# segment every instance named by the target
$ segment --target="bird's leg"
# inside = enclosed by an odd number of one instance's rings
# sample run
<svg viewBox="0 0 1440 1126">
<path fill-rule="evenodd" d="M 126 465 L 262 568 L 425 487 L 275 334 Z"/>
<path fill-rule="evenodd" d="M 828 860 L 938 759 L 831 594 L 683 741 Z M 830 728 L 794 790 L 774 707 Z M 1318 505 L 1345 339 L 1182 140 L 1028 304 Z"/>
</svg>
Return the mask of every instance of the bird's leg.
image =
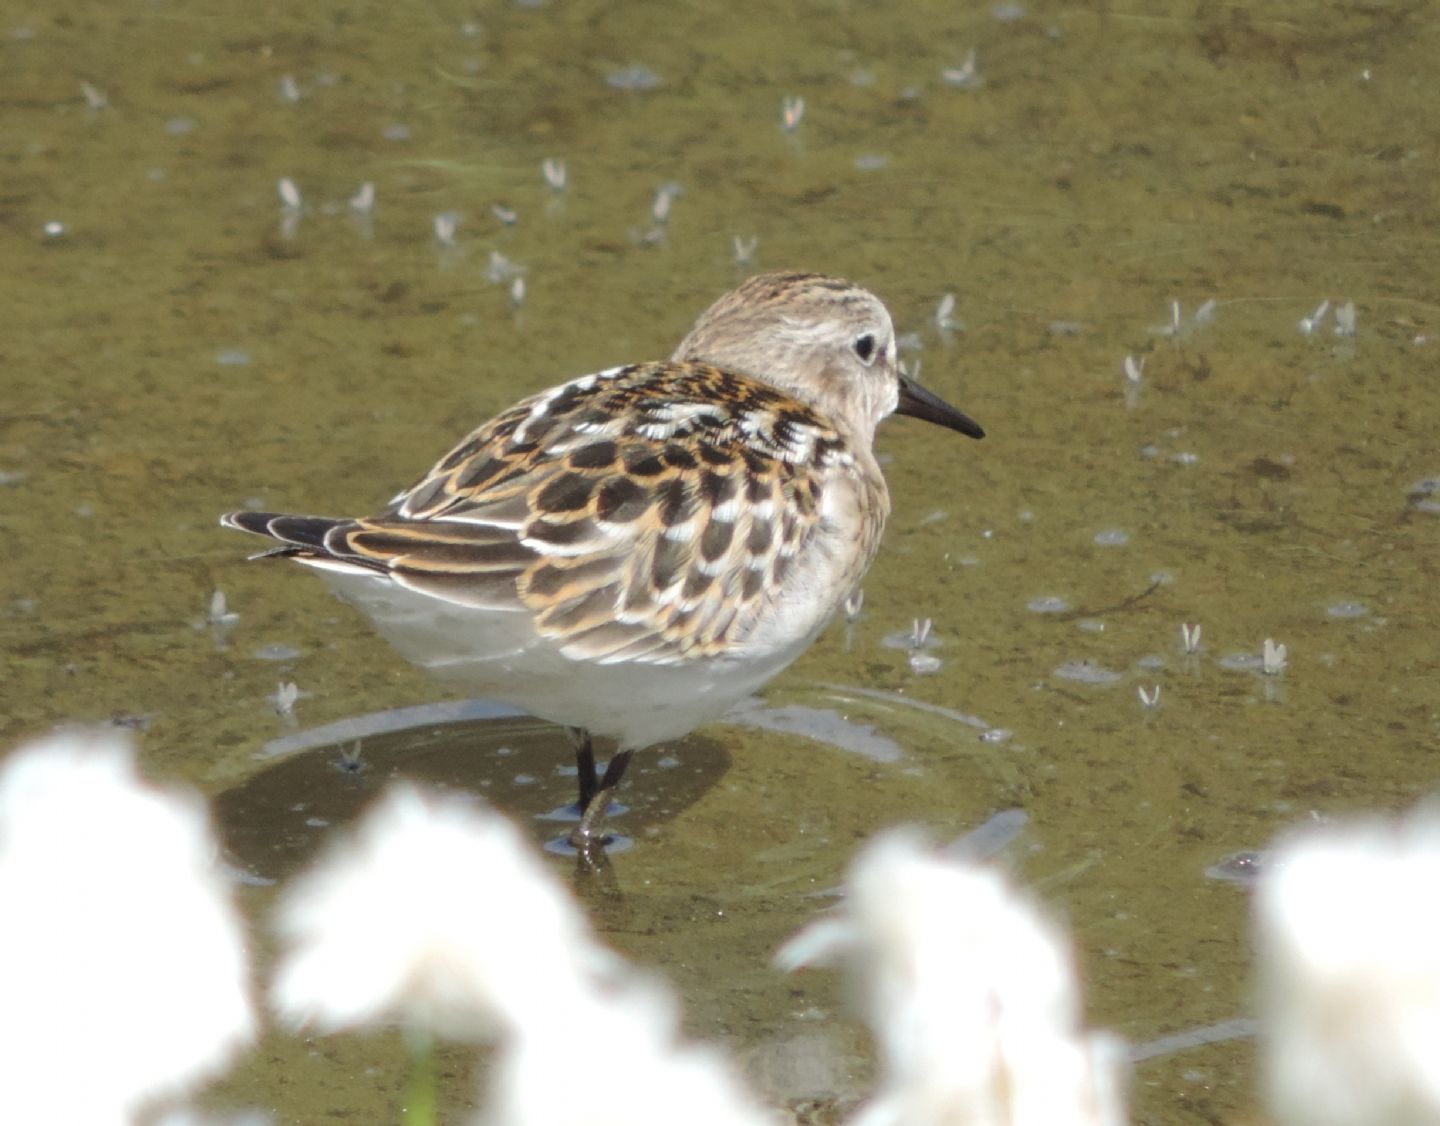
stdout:
<svg viewBox="0 0 1440 1126">
<path fill-rule="evenodd" d="M 583 814 L 595 796 L 598 787 L 596 766 L 591 737 L 587 731 L 574 727 L 567 727 L 566 730 L 575 749 L 578 781 L 578 809 Z"/>
<path fill-rule="evenodd" d="M 629 750 L 620 750 L 615 753 L 608 763 L 597 790 L 583 808 L 580 822 L 570 835 L 570 844 L 583 851 L 604 843 L 601 833 L 605 816 L 614 798 L 615 790 L 624 774 L 633 753 Z"/>
</svg>

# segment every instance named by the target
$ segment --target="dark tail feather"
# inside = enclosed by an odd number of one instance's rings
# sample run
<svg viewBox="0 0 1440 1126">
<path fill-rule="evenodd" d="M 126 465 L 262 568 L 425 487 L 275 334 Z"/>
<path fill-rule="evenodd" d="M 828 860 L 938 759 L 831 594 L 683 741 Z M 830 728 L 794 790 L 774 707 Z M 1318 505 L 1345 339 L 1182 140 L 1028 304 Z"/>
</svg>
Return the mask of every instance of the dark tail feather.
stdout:
<svg viewBox="0 0 1440 1126">
<path fill-rule="evenodd" d="M 265 536 L 277 541 L 281 546 L 263 553 L 263 556 L 309 556 L 332 557 L 337 554 L 327 543 L 328 533 L 350 521 L 336 518 L 251 511 L 237 511 L 222 515 L 219 522 L 223 526 Z"/>
</svg>

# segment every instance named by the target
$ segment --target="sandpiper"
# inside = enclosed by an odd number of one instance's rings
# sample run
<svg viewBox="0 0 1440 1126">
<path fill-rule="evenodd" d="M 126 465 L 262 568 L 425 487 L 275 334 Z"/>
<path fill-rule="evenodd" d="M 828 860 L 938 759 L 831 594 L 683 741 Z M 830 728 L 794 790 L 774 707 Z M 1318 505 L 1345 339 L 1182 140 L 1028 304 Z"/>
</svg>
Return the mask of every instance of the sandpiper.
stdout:
<svg viewBox="0 0 1440 1126">
<path fill-rule="evenodd" d="M 902 374 L 891 316 L 877 297 L 849 281 L 808 273 L 771 273 L 750 278 L 704 312 L 667 361 L 631 364 L 580 377 L 522 400 L 464 438 L 423 477 L 372 516 L 351 519 L 246 511 L 223 515 L 222 525 L 268 536 L 281 544 L 264 555 L 288 557 L 324 572 L 340 595 L 364 610 L 398 651 L 427 670 L 569 728 L 576 747 L 581 818 L 570 839 L 582 851 L 599 842 L 604 816 L 633 751 L 684 735 L 752 693 L 801 655 L 860 581 L 874 558 L 889 509 L 888 490 L 872 449 L 877 424 L 892 413 L 912 415 L 979 439 L 985 433 L 972 419 Z M 614 739 L 618 748 L 598 779 L 591 736 Z"/>
</svg>

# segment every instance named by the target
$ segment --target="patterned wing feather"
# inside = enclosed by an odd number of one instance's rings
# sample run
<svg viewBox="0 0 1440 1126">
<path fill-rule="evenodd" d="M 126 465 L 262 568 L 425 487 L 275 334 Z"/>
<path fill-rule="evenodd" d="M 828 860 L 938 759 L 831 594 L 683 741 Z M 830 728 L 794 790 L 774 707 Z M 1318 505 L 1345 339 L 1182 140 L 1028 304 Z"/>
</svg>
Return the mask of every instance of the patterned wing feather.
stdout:
<svg viewBox="0 0 1440 1126">
<path fill-rule="evenodd" d="M 469 435 L 421 480 L 372 518 L 340 522 L 292 553 L 326 555 L 344 564 L 385 571 L 403 585 L 459 604 L 530 613 L 539 633 L 558 642 L 567 655 L 591 660 L 675 663 L 716 654 L 743 640 L 770 608 L 769 600 L 819 522 L 822 494 L 832 474 L 854 474 L 853 460 L 837 432 L 812 409 L 757 381 L 700 363 L 668 362 L 621 368 L 587 376 L 521 402 Z"/>
</svg>

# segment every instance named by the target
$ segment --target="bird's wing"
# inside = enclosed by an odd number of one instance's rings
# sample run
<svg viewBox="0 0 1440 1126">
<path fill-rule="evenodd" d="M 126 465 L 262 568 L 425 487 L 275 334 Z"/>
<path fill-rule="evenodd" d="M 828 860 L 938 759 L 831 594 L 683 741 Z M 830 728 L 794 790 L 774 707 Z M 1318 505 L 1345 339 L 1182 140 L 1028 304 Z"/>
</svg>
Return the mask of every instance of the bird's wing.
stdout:
<svg viewBox="0 0 1440 1126">
<path fill-rule="evenodd" d="M 673 664 L 721 652 L 744 640 L 773 603 L 773 596 L 820 521 L 822 494 L 831 475 L 853 467 L 853 458 L 835 429 L 812 409 L 763 383 L 701 363 L 667 362 L 625 367 L 587 376 L 524 400 L 466 437 L 421 480 L 372 518 L 341 520 L 234 513 L 226 522 L 282 540 L 280 551 L 314 564 L 381 572 L 408 588 L 464 606 L 530 614 L 537 630 L 574 658 Z"/>
</svg>

